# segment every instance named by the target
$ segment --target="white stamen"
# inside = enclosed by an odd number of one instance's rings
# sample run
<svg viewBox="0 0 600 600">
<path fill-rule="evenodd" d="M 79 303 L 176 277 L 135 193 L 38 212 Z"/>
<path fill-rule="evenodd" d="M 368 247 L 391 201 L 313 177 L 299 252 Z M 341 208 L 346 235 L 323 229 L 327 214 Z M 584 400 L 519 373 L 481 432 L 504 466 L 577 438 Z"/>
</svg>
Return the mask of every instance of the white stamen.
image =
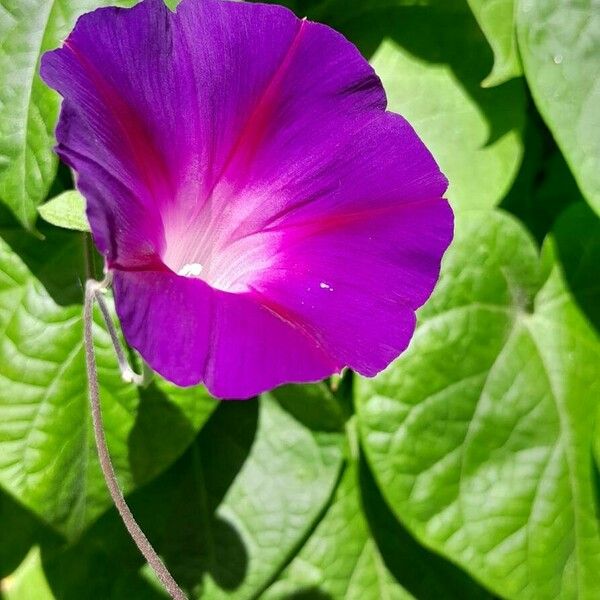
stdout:
<svg viewBox="0 0 600 600">
<path fill-rule="evenodd" d="M 188 263 L 181 267 L 178 272 L 178 275 L 186 277 L 199 277 L 203 269 L 203 265 L 199 263 Z"/>
<path fill-rule="evenodd" d="M 328 284 L 325 282 L 321 282 L 320 284 L 320 288 L 322 289 L 326 289 L 330 291 L 333 291 L 333 287 L 332 287 Z"/>
</svg>

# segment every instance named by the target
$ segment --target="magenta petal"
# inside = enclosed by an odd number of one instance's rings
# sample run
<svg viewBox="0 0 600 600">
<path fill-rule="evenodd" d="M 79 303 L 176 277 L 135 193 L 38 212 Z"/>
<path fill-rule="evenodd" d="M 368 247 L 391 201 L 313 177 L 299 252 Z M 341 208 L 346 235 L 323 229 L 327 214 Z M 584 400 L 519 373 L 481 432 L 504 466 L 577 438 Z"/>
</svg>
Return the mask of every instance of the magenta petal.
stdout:
<svg viewBox="0 0 600 600">
<path fill-rule="evenodd" d="M 101 9 L 82 17 L 62 48 L 43 56 L 42 77 L 65 97 L 57 133 L 59 155 L 77 171 L 95 241 L 114 274 L 116 306 L 128 340 L 157 371 L 182 386 L 202 382 L 218 397 L 246 397 L 287 381 L 312 381 L 333 373 L 347 365 L 368 376 L 382 369 L 407 346 L 414 328 L 414 310 L 427 299 L 437 279 L 441 258 L 452 237 L 452 212 L 443 197 L 447 183 L 427 149 L 404 118 L 385 112 L 386 98 L 378 78 L 354 46 L 328 27 L 300 19 L 282 7 L 221 0 L 183 0 L 174 14 L 159 0 L 145 0 L 131 10 Z"/>
<path fill-rule="evenodd" d="M 203 381 L 213 395 L 223 398 L 247 398 L 286 382 L 317 381 L 340 369 L 325 352 L 318 347 L 312 337 L 300 328 L 289 325 L 271 311 L 255 301 L 251 294 L 233 294 L 214 289 L 200 280 L 181 277 L 169 272 L 131 272 L 115 271 L 114 287 L 117 310 L 125 334 L 131 345 L 139 350 L 154 369 L 182 387 Z"/>
<path fill-rule="evenodd" d="M 179 385 L 192 385 L 201 379 L 208 356 L 208 343 L 211 333 L 211 309 L 213 302 L 213 290 L 200 280 L 180 277 L 167 270 L 161 272 L 145 271 L 140 272 L 115 270 L 113 277 L 114 293 L 117 312 L 125 335 L 129 343 L 141 352 L 149 365 Z"/>
<path fill-rule="evenodd" d="M 266 278 L 255 285 L 271 305 L 280 309 L 290 321 L 302 322 L 313 333 L 331 356 L 364 375 L 372 376 L 384 368 L 405 349 L 415 328 L 414 312 L 429 296 L 438 277 L 440 257 L 449 244 L 452 234 L 452 214 L 447 201 L 436 199 L 327 217 L 308 224 L 291 227 L 287 230 L 287 243 Z"/>
</svg>

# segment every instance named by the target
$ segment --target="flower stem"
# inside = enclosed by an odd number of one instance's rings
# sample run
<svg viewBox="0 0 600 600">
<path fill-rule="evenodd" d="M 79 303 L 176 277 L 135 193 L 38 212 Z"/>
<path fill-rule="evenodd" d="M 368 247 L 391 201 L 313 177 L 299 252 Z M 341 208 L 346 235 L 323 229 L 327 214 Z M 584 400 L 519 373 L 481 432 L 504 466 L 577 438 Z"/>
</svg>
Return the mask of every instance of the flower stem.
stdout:
<svg viewBox="0 0 600 600">
<path fill-rule="evenodd" d="M 99 388 L 93 342 L 93 311 L 94 299 L 100 298 L 100 293 L 111 283 L 108 275 L 102 282 L 91 280 L 86 281 L 83 319 L 84 323 L 84 340 L 87 375 L 93 427 L 100 465 L 111 497 L 132 539 L 166 590 L 174 600 L 188 600 L 177 584 L 137 523 L 126 502 L 117 480 L 107 446 L 103 425 L 100 402 Z"/>
<path fill-rule="evenodd" d="M 115 328 L 114 323 L 106 302 L 102 294 L 103 289 L 97 289 L 94 293 L 95 300 L 97 301 L 99 306 L 113 344 L 119 367 L 123 380 L 128 383 L 133 383 L 136 385 L 142 385 L 144 382 L 144 377 L 134 372 L 127 359 Z"/>
</svg>

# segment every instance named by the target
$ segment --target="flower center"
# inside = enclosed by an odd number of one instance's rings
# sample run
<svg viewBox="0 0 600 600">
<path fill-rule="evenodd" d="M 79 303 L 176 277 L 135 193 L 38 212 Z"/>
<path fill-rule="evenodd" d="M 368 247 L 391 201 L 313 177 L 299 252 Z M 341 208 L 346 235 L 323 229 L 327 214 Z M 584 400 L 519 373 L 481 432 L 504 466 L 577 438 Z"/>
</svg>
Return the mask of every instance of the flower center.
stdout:
<svg viewBox="0 0 600 600">
<path fill-rule="evenodd" d="M 213 223 L 209 230 L 196 227 L 194 222 L 187 222 L 184 227 L 181 223 L 165 225 L 165 243 L 161 258 L 165 265 L 181 277 L 201 279 L 212 287 L 224 291 L 235 293 L 247 292 L 251 288 L 251 284 L 263 275 L 272 264 L 278 248 L 277 237 L 264 232 L 248 233 L 237 235 L 220 223 L 218 228 Z"/>
</svg>

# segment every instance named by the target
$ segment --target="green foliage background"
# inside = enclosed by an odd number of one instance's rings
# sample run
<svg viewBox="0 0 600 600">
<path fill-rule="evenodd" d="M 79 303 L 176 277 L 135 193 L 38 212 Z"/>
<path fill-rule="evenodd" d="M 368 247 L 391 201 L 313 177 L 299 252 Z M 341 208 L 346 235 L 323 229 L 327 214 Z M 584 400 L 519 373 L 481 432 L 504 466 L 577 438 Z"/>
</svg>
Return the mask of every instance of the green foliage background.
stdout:
<svg viewBox="0 0 600 600">
<path fill-rule="evenodd" d="M 599 599 L 600 591 L 599 462 L 600 361 L 600 2 L 591 0 L 289 0 L 295 13 L 331 24 L 355 42 L 382 78 L 392 110 L 405 114 L 434 153 L 450 181 L 449 198 L 457 214 L 455 242 L 447 254 L 436 291 L 419 313 L 419 327 L 410 348 L 381 375 L 370 381 L 349 373 L 340 381 L 282 388 L 250 402 L 217 404 L 202 388 L 180 390 L 157 377 L 144 389 L 122 382 L 100 318 L 95 332 L 107 438 L 119 477 L 141 525 L 192 598 L 281 599 Z M 87 236 L 82 200 L 51 151 L 60 98 L 38 79 L 39 55 L 65 38 L 78 15 L 109 0 L 0 0 L 0 596 L 6 600 L 95 599 L 152 600 L 166 597 L 129 540 L 109 500 L 96 458 L 88 411 L 82 349 L 81 282 L 98 270 Z"/>
</svg>

